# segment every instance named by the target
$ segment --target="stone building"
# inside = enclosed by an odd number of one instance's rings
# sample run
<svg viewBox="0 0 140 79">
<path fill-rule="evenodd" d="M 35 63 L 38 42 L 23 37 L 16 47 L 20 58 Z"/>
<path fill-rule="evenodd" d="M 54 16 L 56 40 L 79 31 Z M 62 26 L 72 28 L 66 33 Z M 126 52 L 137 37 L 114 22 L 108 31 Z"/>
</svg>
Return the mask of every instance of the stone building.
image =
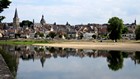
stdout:
<svg viewBox="0 0 140 79">
<path fill-rule="evenodd" d="M 20 24 L 18 14 L 17 9 L 15 9 L 15 14 L 13 20 L 13 26 L 16 27 L 16 28 L 20 26 Z"/>
</svg>

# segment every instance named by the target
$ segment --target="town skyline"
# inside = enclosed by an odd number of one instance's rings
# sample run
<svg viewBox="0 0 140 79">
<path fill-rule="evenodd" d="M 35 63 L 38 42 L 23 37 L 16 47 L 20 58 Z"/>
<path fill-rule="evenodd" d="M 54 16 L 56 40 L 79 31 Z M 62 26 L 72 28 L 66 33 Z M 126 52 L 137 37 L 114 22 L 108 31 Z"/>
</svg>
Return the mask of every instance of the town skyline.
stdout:
<svg viewBox="0 0 140 79">
<path fill-rule="evenodd" d="M 100 24 L 107 23 L 110 18 L 116 16 L 122 19 L 123 19 L 124 23 L 131 23 L 136 19 L 139 25 L 140 19 L 139 20 L 140 16 L 139 17 L 140 12 L 138 9 L 138 8 L 140 5 L 137 3 L 140 1 L 133 0 L 135 1 L 130 1 L 126 0 L 122 1 L 120 0 L 116 2 L 115 2 L 112 0 L 98 0 L 100 1 L 95 0 L 95 1 L 90 0 L 86 1 L 87 0 L 82 1 L 78 0 L 59 0 L 61 1 L 53 0 L 49 0 L 41 2 L 38 0 L 29 0 L 31 1 L 25 0 L 20 1 L 18 0 L 12 0 L 12 2 L 8 9 L 5 10 L 2 14 L 2 15 L 6 16 L 6 19 L 2 22 L 12 22 L 12 21 L 14 14 L 15 8 L 19 9 L 18 10 L 18 14 L 20 19 L 20 23 L 23 20 L 28 20 L 32 21 L 34 18 L 35 22 L 39 23 L 42 15 L 46 16 L 45 17 L 46 23 L 48 23 L 52 24 L 55 22 L 59 24 L 66 24 L 66 22 L 68 22 L 73 25 L 79 24 L 96 23 Z M 134 4 L 136 5 L 131 5 Z"/>
</svg>

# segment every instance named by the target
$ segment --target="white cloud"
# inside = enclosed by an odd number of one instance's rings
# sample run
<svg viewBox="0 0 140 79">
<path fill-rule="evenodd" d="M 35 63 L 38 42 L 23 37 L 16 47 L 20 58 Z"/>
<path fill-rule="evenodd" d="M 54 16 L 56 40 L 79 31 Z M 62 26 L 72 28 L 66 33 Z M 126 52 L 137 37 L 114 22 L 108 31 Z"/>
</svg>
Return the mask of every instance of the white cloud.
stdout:
<svg viewBox="0 0 140 79">
<path fill-rule="evenodd" d="M 139 13 L 140 15 L 140 9 L 139 11 L 140 4 L 139 6 L 140 1 L 134 0 L 133 1 L 127 0 L 89 0 L 51 0 L 42 0 L 44 1 L 36 0 L 13 0 L 13 2 L 10 9 L 6 10 L 3 14 L 9 18 L 12 18 L 8 16 L 13 16 L 13 14 L 9 14 L 5 12 L 7 12 L 14 13 L 14 9 L 17 7 L 21 19 L 33 19 L 33 18 L 38 22 L 39 22 L 41 15 L 44 14 L 47 21 L 51 23 L 56 22 L 60 23 L 64 23 L 67 21 L 71 21 L 69 22 L 73 24 L 93 22 L 96 23 L 106 23 L 110 17 L 117 16 L 123 19 L 125 23 L 132 22 L 136 18 L 140 21 L 139 17 L 140 19 Z M 8 19 L 4 21 L 8 21 L 11 19 Z"/>
</svg>

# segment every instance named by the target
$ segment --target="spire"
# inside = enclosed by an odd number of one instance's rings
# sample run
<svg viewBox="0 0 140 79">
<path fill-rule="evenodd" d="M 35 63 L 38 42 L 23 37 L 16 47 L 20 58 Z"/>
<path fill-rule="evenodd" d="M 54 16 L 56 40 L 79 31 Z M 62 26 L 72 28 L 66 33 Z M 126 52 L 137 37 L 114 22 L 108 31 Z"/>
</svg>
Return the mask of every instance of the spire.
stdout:
<svg viewBox="0 0 140 79">
<path fill-rule="evenodd" d="M 33 20 L 33 26 L 35 23 L 34 18 Z"/>
<path fill-rule="evenodd" d="M 35 26 L 35 22 L 33 18 L 32 24 L 32 28 L 33 30 Z"/>
<path fill-rule="evenodd" d="M 20 25 L 19 19 L 18 15 L 17 8 L 15 10 L 15 14 L 13 20 L 13 26 L 15 27 L 19 27 Z"/>
<path fill-rule="evenodd" d="M 15 12 L 14 18 L 18 18 L 17 8 L 16 7 Z"/>
<path fill-rule="evenodd" d="M 136 24 L 136 18 L 134 22 L 136 26 L 137 22 Z"/>
</svg>

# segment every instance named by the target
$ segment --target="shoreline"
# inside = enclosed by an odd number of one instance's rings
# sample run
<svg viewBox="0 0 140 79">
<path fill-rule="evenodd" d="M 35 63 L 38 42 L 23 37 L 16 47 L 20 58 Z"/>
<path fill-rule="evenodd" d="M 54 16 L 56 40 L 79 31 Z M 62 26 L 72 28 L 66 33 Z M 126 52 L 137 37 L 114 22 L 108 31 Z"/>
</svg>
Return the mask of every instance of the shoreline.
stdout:
<svg viewBox="0 0 140 79">
<path fill-rule="evenodd" d="M 46 44 L 34 44 L 32 45 L 40 46 L 44 46 L 57 47 L 68 48 L 83 49 L 90 49 L 105 50 L 121 50 L 124 51 L 122 50 L 127 51 L 140 51 L 140 44 L 136 43 L 111 43 L 103 42 L 105 43 L 101 42 L 102 43 L 98 42 L 60 42 L 62 43 L 58 43 Z"/>
</svg>

